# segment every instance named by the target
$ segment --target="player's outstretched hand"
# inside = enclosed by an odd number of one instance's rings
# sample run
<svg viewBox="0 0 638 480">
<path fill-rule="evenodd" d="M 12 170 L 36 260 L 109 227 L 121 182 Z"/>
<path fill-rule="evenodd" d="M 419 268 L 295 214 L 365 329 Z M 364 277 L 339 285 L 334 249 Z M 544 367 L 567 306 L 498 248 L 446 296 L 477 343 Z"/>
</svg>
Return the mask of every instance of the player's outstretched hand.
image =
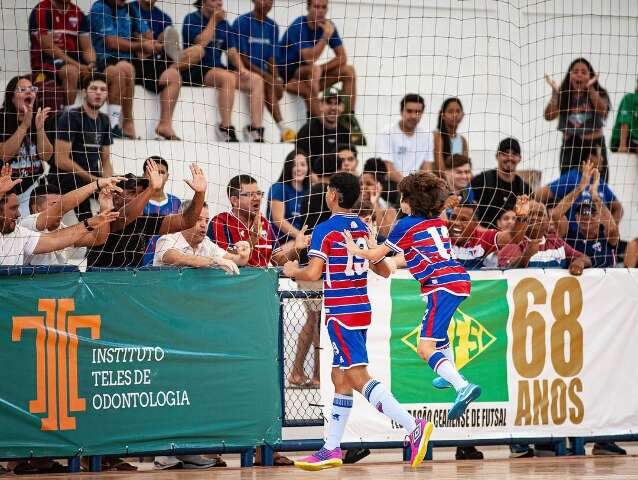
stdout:
<svg viewBox="0 0 638 480">
<path fill-rule="evenodd" d="M 352 236 L 351 232 L 348 230 L 344 230 L 343 233 L 345 241 L 344 245 L 347 249 L 348 251 L 352 253 L 356 253 L 359 249 L 355 243 Z"/>
<path fill-rule="evenodd" d="M 309 247 L 311 238 L 310 236 L 305 234 L 307 230 L 307 225 L 304 225 L 295 239 L 294 245 L 296 250 L 302 250 Z"/>
<path fill-rule="evenodd" d="M 285 263 L 283 267 L 283 271 L 284 275 L 290 278 L 293 278 L 296 272 L 299 267 L 299 263 L 295 260 L 296 261 L 289 261 Z"/>
</svg>

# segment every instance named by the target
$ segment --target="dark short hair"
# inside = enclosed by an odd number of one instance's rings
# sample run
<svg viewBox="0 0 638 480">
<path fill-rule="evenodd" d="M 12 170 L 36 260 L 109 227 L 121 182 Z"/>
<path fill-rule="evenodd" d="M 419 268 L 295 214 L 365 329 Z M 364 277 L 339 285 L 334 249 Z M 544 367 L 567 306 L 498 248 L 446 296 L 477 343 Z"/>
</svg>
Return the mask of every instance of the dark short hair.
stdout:
<svg viewBox="0 0 638 480">
<path fill-rule="evenodd" d="M 339 153 L 342 151 L 347 151 L 345 150 L 351 151 L 355 154 L 355 158 L 358 154 L 358 151 L 355 145 L 345 144 L 339 144 L 338 146 L 337 144 L 336 152 Z"/>
<path fill-rule="evenodd" d="M 400 103 L 400 111 L 403 111 L 405 107 L 406 103 L 414 102 L 415 103 L 420 103 L 424 110 L 425 108 L 425 102 L 422 96 L 418 94 L 412 93 L 410 93 L 405 95 L 402 99 Z"/>
<path fill-rule="evenodd" d="M 448 195 L 449 190 L 444 180 L 429 172 L 417 172 L 406 176 L 400 182 L 398 187 L 404 201 L 409 205 L 413 215 L 428 218 L 433 218 L 438 217 L 443 209 L 444 203 Z"/>
<path fill-rule="evenodd" d="M 363 167 L 362 174 L 368 174 L 373 175 L 375 179 L 383 184 L 385 184 L 387 177 L 388 170 L 385 162 L 382 158 L 378 157 L 374 157 L 367 159 Z"/>
<path fill-rule="evenodd" d="M 242 185 L 257 184 L 257 180 L 251 176 L 246 174 L 240 174 L 232 177 L 227 186 L 227 195 L 229 199 L 233 196 L 238 196 Z"/>
<path fill-rule="evenodd" d="M 54 184 L 48 183 L 50 184 L 41 184 L 32 191 L 29 198 L 29 208 L 32 214 L 36 212 L 36 206 L 44 200 L 46 195 L 52 194 L 53 195 L 60 195 L 61 193 L 59 188 Z"/>
<path fill-rule="evenodd" d="M 330 180 L 329 187 L 337 191 L 339 195 L 339 207 L 346 209 L 352 209 L 360 196 L 360 185 L 358 177 L 348 172 L 339 172 L 331 176 Z"/>
<path fill-rule="evenodd" d="M 335 152 L 331 153 L 326 153 L 322 155 L 313 156 L 311 163 L 313 173 L 320 176 L 324 177 L 332 175 L 339 171 L 342 167 L 342 159 Z"/>
<path fill-rule="evenodd" d="M 97 81 L 102 82 L 108 85 L 106 76 L 105 74 L 100 72 L 93 71 L 83 79 L 82 83 L 82 87 L 83 89 L 87 89 L 91 83 Z"/>
<path fill-rule="evenodd" d="M 168 162 L 163 157 L 156 155 L 152 155 L 145 160 L 143 166 L 143 173 L 146 172 L 147 165 L 151 160 L 155 162 L 157 164 L 165 166 L 168 173 L 169 167 Z"/>
<path fill-rule="evenodd" d="M 446 170 L 457 168 L 463 166 L 467 164 L 472 165 L 470 158 L 464 155 L 460 154 L 453 154 L 445 157 L 444 161 L 444 165 Z"/>
</svg>

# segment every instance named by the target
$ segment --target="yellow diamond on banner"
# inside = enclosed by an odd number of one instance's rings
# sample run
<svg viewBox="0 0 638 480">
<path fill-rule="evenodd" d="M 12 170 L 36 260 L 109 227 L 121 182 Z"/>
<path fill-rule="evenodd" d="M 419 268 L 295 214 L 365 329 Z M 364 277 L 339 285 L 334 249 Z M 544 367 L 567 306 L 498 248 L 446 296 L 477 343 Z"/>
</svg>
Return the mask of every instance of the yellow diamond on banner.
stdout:
<svg viewBox="0 0 638 480">
<path fill-rule="evenodd" d="M 475 318 L 465 314 L 462 310 L 458 310 L 450 323 L 448 330 L 448 336 L 454 349 L 455 363 L 457 368 L 461 369 L 487 349 L 497 338 L 490 332 Z M 401 339 L 403 343 L 416 352 L 421 325 L 419 325 Z"/>
</svg>

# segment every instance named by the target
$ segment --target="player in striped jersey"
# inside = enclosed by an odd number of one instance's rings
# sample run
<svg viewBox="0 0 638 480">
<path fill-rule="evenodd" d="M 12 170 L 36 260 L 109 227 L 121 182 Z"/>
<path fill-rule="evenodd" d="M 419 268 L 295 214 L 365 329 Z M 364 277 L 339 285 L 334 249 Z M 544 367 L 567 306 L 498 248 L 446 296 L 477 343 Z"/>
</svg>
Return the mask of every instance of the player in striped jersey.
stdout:
<svg viewBox="0 0 638 480">
<path fill-rule="evenodd" d="M 284 264 L 284 274 L 292 278 L 309 281 L 324 278 L 324 305 L 326 324 L 334 352 L 332 367 L 332 380 L 335 387 L 331 419 L 327 429 L 327 439 L 323 447 L 312 455 L 294 463 L 300 468 L 308 470 L 317 470 L 342 465 L 340 443 L 353 403 L 353 390 L 359 391 L 376 409 L 404 427 L 408 433 L 411 449 L 411 465 L 415 467 L 421 463 L 427 449 L 427 444 L 432 431 L 432 424 L 412 417 L 398 402 L 386 387 L 369 376 L 367 369 L 366 333 L 371 321 L 371 309 L 367 293 L 367 273 L 369 268 L 376 273 L 386 277 L 390 275 L 390 268 L 383 257 L 372 263 L 362 257 L 350 254 L 346 248 L 344 231 L 349 231 L 348 237 L 362 252 L 367 250 L 371 231 L 352 209 L 360 195 L 359 179 L 350 173 L 340 172 L 331 177 L 325 199 L 333 215 L 314 229 L 309 252 L 309 264 L 301 269 L 296 261 Z"/>
</svg>

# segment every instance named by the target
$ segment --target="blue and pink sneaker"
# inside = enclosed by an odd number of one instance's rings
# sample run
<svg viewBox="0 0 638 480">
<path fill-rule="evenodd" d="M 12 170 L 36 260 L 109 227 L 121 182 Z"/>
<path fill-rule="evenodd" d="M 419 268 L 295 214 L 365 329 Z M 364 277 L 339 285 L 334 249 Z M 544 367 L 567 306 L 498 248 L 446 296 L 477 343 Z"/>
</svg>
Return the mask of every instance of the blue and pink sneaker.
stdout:
<svg viewBox="0 0 638 480">
<path fill-rule="evenodd" d="M 343 462 L 342 459 L 342 450 L 338 447 L 332 450 L 327 450 L 326 448 L 322 448 L 308 457 L 303 458 L 294 462 L 294 465 L 299 468 L 305 470 L 316 471 L 341 466 Z"/>
<path fill-rule="evenodd" d="M 429 440 L 433 430 L 433 424 L 422 419 L 415 419 L 417 425 L 414 431 L 410 434 L 408 438 L 410 446 L 410 463 L 412 467 L 416 467 L 421 464 L 426 453 Z"/>
</svg>

